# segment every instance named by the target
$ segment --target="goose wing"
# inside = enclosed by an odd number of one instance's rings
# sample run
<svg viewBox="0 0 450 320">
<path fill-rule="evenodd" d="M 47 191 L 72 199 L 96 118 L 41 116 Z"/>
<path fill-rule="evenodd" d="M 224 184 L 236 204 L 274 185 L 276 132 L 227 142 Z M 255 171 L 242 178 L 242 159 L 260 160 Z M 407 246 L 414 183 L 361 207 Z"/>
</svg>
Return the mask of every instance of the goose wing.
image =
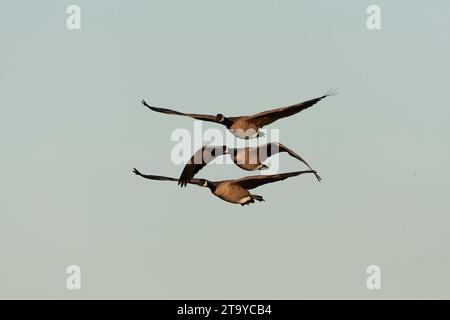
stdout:
<svg viewBox="0 0 450 320">
<path fill-rule="evenodd" d="M 274 143 L 270 143 L 260 146 L 258 150 L 259 154 L 260 161 L 262 162 L 273 155 L 274 155 L 281 152 L 286 152 L 286 153 L 302 162 L 311 170 L 313 170 L 309 164 L 299 155 L 289 148 L 282 144 L 277 142 L 272 142 Z M 321 178 L 316 172 L 315 175 L 319 182 L 321 181 Z"/>
<path fill-rule="evenodd" d="M 323 99 L 329 96 L 336 94 L 336 92 L 330 89 L 326 94 L 320 97 L 316 98 L 289 106 L 270 110 L 258 113 L 249 117 L 249 121 L 253 122 L 260 127 L 270 124 L 282 118 L 288 117 L 293 115 L 312 106 Z"/>
<path fill-rule="evenodd" d="M 267 175 L 251 176 L 242 178 L 238 180 L 233 181 L 238 184 L 244 188 L 250 190 L 265 184 L 271 183 L 284 180 L 290 177 L 296 176 L 307 173 L 317 173 L 313 170 L 307 170 L 305 171 L 300 171 L 284 173 L 271 175 Z"/>
<path fill-rule="evenodd" d="M 143 174 L 140 172 L 135 168 L 133 168 L 133 173 L 142 177 L 146 179 L 164 181 L 178 181 L 178 179 L 164 176 L 150 175 Z M 191 179 L 188 183 L 199 185 L 201 185 L 201 181 L 198 179 Z"/>
<path fill-rule="evenodd" d="M 192 156 L 186 164 L 183 170 L 179 179 L 178 178 L 178 183 L 181 187 L 186 186 L 188 182 L 192 180 L 192 179 L 200 170 L 211 162 L 217 157 L 223 155 L 227 153 L 227 146 L 204 146 L 198 150 Z"/>
<path fill-rule="evenodd" d="M 141 100 L 142 104 L 152 110 L 156 112 L 157 112 L 174 115 L 188 116 L 189 117 L 200 120 L 205 121 L 220 123 L 214 115 L 194 114 L 188 113 L 184 113 L 169 109 L 162 108 L 148 105 L 145 100 Z"/>
</svg>

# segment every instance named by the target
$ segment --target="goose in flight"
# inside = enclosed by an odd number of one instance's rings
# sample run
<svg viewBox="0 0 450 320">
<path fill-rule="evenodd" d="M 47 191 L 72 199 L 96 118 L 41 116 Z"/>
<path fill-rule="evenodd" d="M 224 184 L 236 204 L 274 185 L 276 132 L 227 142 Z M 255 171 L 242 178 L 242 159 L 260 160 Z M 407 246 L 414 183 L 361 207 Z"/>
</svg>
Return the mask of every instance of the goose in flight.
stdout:
<svg viewBox="0 0 450 320">
<path fill-rule="evenodd" d="M 186 186 L 197 173 L 216 158 L 223 155 L 230 155 L 233 162 L 239 167 L 244 170 L 249 171 L 264 169 L 268 168 L 263 162 L 268 158 L 278 153 L 285 152 L 302 162 L 311 170 L 313 170 L 305 160 L 293 151 L 280 143 L 269 143 L 257 147 L 235 148 L 229 148 L 226 146 L 204 146 L 194 153 L 185 166 L 179 179 L 178 183 L 181 187 Z M 315 175 L 319 182 L 322 180 L 316 172 Z"/>
<path fill-rule="evenodd" d="M 209 188 L 214 195 L 225 201 L 243 206 L 255 202 L 255 200 L 260 201 L 264 201 L 262 196 L 252 194 L 248 191 L 265 184 L 280 181 L 290 177 L 296 176 L 307 173 L 317 173 L 313 170 L 308 170 L 306 171 L 300 171 L 278 174 L 270 175 L 250 176 L 235 180 L 211 181 L 204 179 L 199 179 L 193 178 L 187 183 Z M 135 174 L 147 179 L 163 181 L 178 181 L 178 179 L 168 177 L 152 175 L 147 175 L 140 173 L 137 169 L 133 168 Z"/>
<path fill-rule="evenodd" d="M 291 116 L 298 113 L 303 110 L 307 109 L 328 96 L 334 95 L 338 92 L 330 90 L 323 96 L 289 106 L 270 110 L 247 116 L 225 117 L 223 114 L 211 115 L 184 113 L 169 109 L 151 106 L 144 100 L 141 101 L 143 105 L 154 111 L 174 115 L 187 116 L 199 120 L 218 123 L 223 125 L 234 135 L 242 139 L 249 139 L 263 136 L 263 133 L 259 131 L 263 127 L 283 118 Z"/>
</svg>

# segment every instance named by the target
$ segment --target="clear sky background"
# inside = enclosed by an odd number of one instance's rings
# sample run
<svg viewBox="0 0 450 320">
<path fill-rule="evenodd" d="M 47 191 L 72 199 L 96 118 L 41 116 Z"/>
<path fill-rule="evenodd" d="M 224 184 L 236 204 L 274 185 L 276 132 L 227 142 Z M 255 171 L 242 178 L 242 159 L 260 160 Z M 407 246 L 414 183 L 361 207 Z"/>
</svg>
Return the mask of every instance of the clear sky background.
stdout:
<svg viewBox="0 0 450 320">
<path fill-rule="evenodd" d="M 449 2 L 371 1 L 34 1 L 1 0 L 0 9 L 0 162 L 0 298 L 253 298 L 257 299 L 342 298 L 450 298 L 450 208 L 449 201 L 450 173 Z M 183 167 L 171 163 L 171 133 L 178 128 L 194 129 L 193 119 L 153 113 L 139 104 L 142 97 L 159 106 L 177 107 L 181 111 L 235 116 L 254 113 L 316 97 L 333 87 L 340 91 L 307 111 L 269 126 L 280 130 L 280 141 L 305 157 L 324 179 L 319 185 L 313 176 L 303 176 L 261 187 L 254 192 L 267 200 L 247 207 L 229 204 L 211 195 L 208 190 L 192 186 L 181 191 L 175 183 L 147 181 L 131 174 L 134 165 L 143 172 L 178 177 Z M 243 177 L 248 174 L 233 165 L 206 167 L 199 175 L 212 180 Z M 66 266 L 78 264 L 82 271 L 82 290 L 73 292 L 66 288 Z M 372 3 L 381 6 L 382 30 L 371 31 L 366 28 L 366 7 Z M 366 287 L 366 266 L 378 264 L 382 272 L 382 290 L 369 291 Z M 81 6 L 81 31 L 69 31 L 66 27 L 66 7 L 72 3 Z M 280 158 L 281 171 L 302 170 L 304 166 L 284 154 Z M 203 124 L 204 128 L 221 128 L 214 124 Z"/>
</svg>

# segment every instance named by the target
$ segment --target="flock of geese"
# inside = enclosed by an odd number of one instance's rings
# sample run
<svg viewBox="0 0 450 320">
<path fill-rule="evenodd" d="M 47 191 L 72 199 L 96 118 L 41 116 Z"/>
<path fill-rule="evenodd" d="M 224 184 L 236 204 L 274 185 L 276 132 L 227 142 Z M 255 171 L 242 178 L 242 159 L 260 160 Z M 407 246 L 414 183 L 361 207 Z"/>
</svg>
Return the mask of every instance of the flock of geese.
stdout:
<svg viewBox="0 0 450 320">
<path fill-rule="evenodd" d="M 321 182 L 320 177 L 303 158 L 296 153 L 280 143 L 270 143 L 256 147 L 230 148 L 223 146 L 204 146 L 194 153 L 185 166 L 179 179 L 169 177 L 143 174 L 133 167 L 133 173 L 147 179 L 163 181 L 175 181 L 182 187 L 191 184 L 209 188 L 214 195 L 225 201 L 243 206 L 258 201 L 264 201 L 263 196 L 251 194 L 249 190 L 253 189 L 265 184 L 284 180 L 290 177 L 311 173 Z M 199 120 L 213 122 L 224 125 L 232 134 L 241 139 L 249 139 L 261 137 L 263 134 L 260 129 L 280 119 L 291 116 L 314 105 L 326 97 L 336 94 L 334 90 L 329 90 L 325 95 L 316 98 L 289 106 L 266 111 L 249 116 L 226 117 L 222 114 L 212 115 L 185 113 L 159 107 L 151 106 L 142 99 L 142 104 L 153 111 L 173 115 L 178 115 L 190 117 Z M 216 158 L 220 156 L 229 156 L 236 165 L 243 170 L 250 171 L 260 170 L 268 168 L 263 162 L 271 156 L 281 152 L 285 152 L 306 165 L 309 170 L 267 175 L 248 176 L 240 179 L 233 180 L 213 181 L 195 178 L 197 173 Z"/>
</svg>

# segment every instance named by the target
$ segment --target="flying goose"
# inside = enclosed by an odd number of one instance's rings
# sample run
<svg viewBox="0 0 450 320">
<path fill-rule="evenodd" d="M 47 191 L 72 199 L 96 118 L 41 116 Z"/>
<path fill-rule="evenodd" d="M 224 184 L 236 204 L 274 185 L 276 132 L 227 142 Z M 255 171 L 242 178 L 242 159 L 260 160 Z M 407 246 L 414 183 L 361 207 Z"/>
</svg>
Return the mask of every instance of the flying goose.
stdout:
<svg viewBox="0 0 450 320">
<path fill-rule="evenodd" d="M 145 100 L 141 101 L 143 105 L 154 111 L 174 115 L 187 116 L 196 119 L 211 122 L 215 122 L 226 126 L 231 133 L 239 138 L 246 139 L 259 137 L 263 135 L 259 130 L 263 127 L 283 118 L 293 115 L 312 106 L 321 100 L 337 93 L 333 90 L 329 90 L 326 94 L 320 97 L 289 106 L 266 111 L 249 116 L 225 117 L 223 114 L 211 115 L 184 113 L 168 109 L 148 105 Z"/>
<path fill-rule="evenodd" d="M 269 168 L 262 162 L 268 158 L 280 152 L 286 152 L 291 156 L 302 162 L 311 170 L 313 170 L 305 160 L 293 151 L 282 144 L 274 142 L 256 147 L 234 148 L 229 148 L 226 146 L 204 146 L 194 153 L 186 164 L 178 181 L 178 183 L 181 187 L 186 186 L 191 179 L 204 167 L 214 160 L 217 157 L 224 155 L 230 155 L 234 163 L 243 170 L 251 171 Z M 322 180 L 316 172 L 315 175 L 319 182 Z"/>
<path fill-rule="evenodd" d="M 262 196 L 251 194 L 248 190 L 253 189 L 265 184 L 280 181 L 285 179 L 291 177 L 307 173 L 317 173 L 313 170 L 308 170 L 306 171 L 300 171 L 278 174 L 270 175 L 250 176 L 235 180 L 211 181 L 204 179 L 199 179 L 193 178 L 188 183 L 204 187 L 208 187 L 213 194 L 225 201 L 232 203 L 239 204 L 242 206 L 255 202 L 255 200 L 260 201 L 264 201 Z M 175 178 L 152 175 L 147 175 L 140 173 L 137 169 L 133 168 L 135 174 L 147 179 L 165 181 L 179 181 Z"/>
</svg>

